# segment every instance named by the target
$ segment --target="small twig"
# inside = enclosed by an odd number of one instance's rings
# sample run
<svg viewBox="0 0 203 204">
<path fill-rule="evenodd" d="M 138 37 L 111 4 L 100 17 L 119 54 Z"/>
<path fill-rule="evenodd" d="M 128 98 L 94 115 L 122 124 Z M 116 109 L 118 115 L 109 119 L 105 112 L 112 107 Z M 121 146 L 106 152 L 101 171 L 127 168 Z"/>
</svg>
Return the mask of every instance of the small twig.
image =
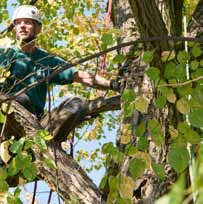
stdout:
<svg viewBox="0 0 203 204">
<path fill-rule="evenodd" d="M 167 84 L 163 84 L 156 86 L 157 88 L 164 87 L 175 87 L 184 86 L 192 83 L 200 80 L 203 79 L 203 76 L 200 76 L 196 78 L 191 80 L 186 81 L 181 83 Z"/>
<path fill-rule="evenodd" d="M 32 200 L 32 204 L 36 203 L 35 202 L 35 200 L 37 189 L 37 182 L 39 181 L 35 181 L 34 184 L 34 188 Z"/>
<path fill-rule="evenodd" d="M 52 191 L 53 193 L 52 189 L 50 189 L 49 194 L 48 200 L 47 204 L 50 204 L 52 195 Z"/>
</svg>

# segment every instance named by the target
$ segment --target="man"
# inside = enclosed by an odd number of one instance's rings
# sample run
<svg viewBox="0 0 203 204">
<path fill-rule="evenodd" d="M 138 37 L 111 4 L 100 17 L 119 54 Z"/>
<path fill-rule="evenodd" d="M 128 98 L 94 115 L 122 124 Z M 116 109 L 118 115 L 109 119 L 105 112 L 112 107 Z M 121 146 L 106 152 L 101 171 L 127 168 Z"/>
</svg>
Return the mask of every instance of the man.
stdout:
<svg viewBox="0 0 203 204">
<path fill-rule="evenodd" d="M 42 25 L 41 15 L 36 7 L 29 5 L 24 5 L 17 8 L 13 16 L 12 21 L 17 42 L 17 47 L 7 49 L 6 51 L 2 49 L 0 51 L 0 67 L 4 67 L 4 69 L 9 70 L 11 74 L 4 83 L 2 90 L 11 96 L 34 82 L 36 82 L 48 76 L 58 67 L 67 62 L 60 58 L 51 54 L 35 45 L 35 40 L 37 36 L 41 31 Z M 110 81 L 103 78 L 103 77 L 82 71 L 78 71 L 74 68 L 70 68 L 43 82 L 17 97 L 16 100 L 39 118 L 42 116 L 44 109 L 48 87 L 51 84 L 68 84 L 73 82 L 77 82 L 91 87 L 105 90 L 108 89 L 117 90 L 118 84 L 114 81 Z M 80 104 L 68 109 L 73 112 L 77 110 L 84 102 L 78 98 L 69 104 L 72 106 L 75 104 L 73 103 Z M 69 108 L 66 103 L 66 108 Z M 86 111 L 82 110 L 83 114 Z"/>
</svg>

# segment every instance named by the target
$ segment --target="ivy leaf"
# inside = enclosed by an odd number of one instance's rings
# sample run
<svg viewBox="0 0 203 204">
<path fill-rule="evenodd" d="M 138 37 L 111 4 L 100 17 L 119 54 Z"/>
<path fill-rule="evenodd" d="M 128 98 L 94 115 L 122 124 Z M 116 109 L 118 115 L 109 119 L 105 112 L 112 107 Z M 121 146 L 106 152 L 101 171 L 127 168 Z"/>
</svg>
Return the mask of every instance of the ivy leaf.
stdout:
<svg viewBox="0 0 203 204">
<path fill-rule="evenodd" d="M 144 124 L 143 122 L 139 124 L 135 131 L 136 135 L 136 136 L 141 137 L 143 136 L 146 130 L 145 122 Z"/>
<path fill-rule="evenodd" d="M 190 67 L 192 70 L 196 70 L 199 66 L 199 62 L 197 60 L 193 60 L 192 62 L 191 60 Z"/>
<path fill-rule="evenodd" d="M 8 174 L 9 176 L 13 176 L 17 174 L 18 174 L 19 170 L 20 172 L 20 167 L 17 163 L 16 161 L 16 157 L 14 158 L 13 158 L 9 164 L 8 169 Z"/>
<path fill-rule="evenodd" d="M 146 113 L 148 109 L 148 101 L 143 97 L 137 97 L 135 101 L 135 108 L 142 113 Z"/>
<path fill-rule="evenodd" d="M 174 74 L 176 70 L 176 66 L 174 62 L 170 62 L 166 64 L 164 72 L 164 77 L 167 79 L 173 79 L 175 74 Z"/>
<path fill-rule="evenodd" d="M 191 129 L 187 129 L 187 132 L 185 132 L 184 136 L 186 139 L 186 140 L 192 144 L 199 144 L 201 140 L 201 138 L 199 134 L 195 131 Z"/>
<path fill-rule="evenodd" d="M 187 118 L 189 118 L 189 122 L 190 122 L 192 126 L 199 128 L 203 127 L 203 109 L 196 109 L 198 110 L 194 110 L 189 113 L 189 117 Z"/>
<path fill-rule="evenodd" d="M 185 122 L 179 122 L 178 125 L 178 131 L 183 134 L 186 133 L 189 127 L 187 123 Z"/>
<path fill-rule="evenodd" d="M 165 178 L 165 173 L 164 166 L 161 164 L 157 164 L 153 162 L 152 162 L 151 166 L 152 164 L 152 168 L 154 172 L 156 175 L 157 176 L 162 180 Z"/>
<path fill-rule="evenodd" d="M 129 198 L 118 198 L 116 202 L 118 204 L 132 204 L 133 203 L 131 199 Z"/>
<path fill-rule="evenodd" d="M 119 193 L 122 198 L 131 198 L 133 196 L 133 192 L 135 187 L 135 182 L 132 177 L 127 176 L 123 175 L 121 177 L 121 181 L 119 187 Z"/>
<path fill-rule="evenodd" d="M 102 43 L 102 45 L 101 45 L 104 50 L 107 46 L 108 45 L 112 45 L 114 42 L 113 37 L 111 33 L 104 33 L 101 39 Z"/>
<path fill-rule="evenodd" d="M 114 153 L 116 149 L 113 144 L 112 142 L 108 142 L 110 143 L 105 143 L 102 148 L 102 153 L 107 154 L 108 153 L 113 154 Z"/>
<path fill-rule="evenodd" d="M 176 99 L 176 95 L 173 93 L 168 93 L 166 97 L 167 97 L 167 100 L 171 103 L 175 103 Z"/>
<path fill-rule="evenodd" d="M 120 54 L 116 55 L 113 59 L 113 62 L 116 63 L 120 63 L 125 62 L 123 61 L 127 58 L 124 56 L 125 55 Z"/>
<path fill-rule="evenodd" d="M 136 96 L 136 95 L 133 89 L 125 89 L 122 95 L 121 99 L 126 102 L 131 102 L 135 100 Z"/>
<path fill-rule="evenodd" d="M 130 161 L 129 168 L 130 173 L 134 179 L 140 178 L 139 177 L 143 174 L 146 167 L 146 164 L 144 160 L 140 159 L 134 159 Z"/>
<path fill-rule="evenodd" d="M 10 143 L 9 142 L 8 140 L 5 141 L 0 144 L 0 157 L 2 161 L 6 164 L 7 164 L 11 157 L 8 150 L 9 148 Z"/>
<path fill-rule="evenodd" d="M 150 133 L 152 139 L 158 146 L 161 145 L 164 139 L 164 137 L 163 133 L 161 129 L 161 127 L 157 120 L 153 119 L 149 121 L 148 124 L 148 129 Z"/>
<path fill-rule="evenodd" d="M 176 104 L 176 106 L 179 112 L 186 115 L 187 114 L 188 114 L 190 110 L 190 106 L 186 99 L 182 98 L 178 100 Z"/>
<path fill-rule="evenodd" d="M 124 106 L 124 113 L 125 117 L 129 117 L 132 116 L 133 113 L 135 109 L 135 102 L 131 102 L 129 103 L 125 103 Z"/>
<path fill-rule="evenodd" d="M 145 151 L 147 149 L 148 145 L 148 141 L 147 137 L 143 136 L 139 138 L 137 144 L 137 146 L 138 150 L 143 151 Z"/>
<path fill-rule="evenodd" d="M 37 174 L 37 169 L 35 164 L 34 163 L 30 163 L 30 165 L 26 166 L 26 167 L 23 171 L 23 175 L 28 181 L 32 181 L 36 178 Z"/>
<path fill-rule="evenodd" d="M 0 181 L 0 193 L 5 192 L 7 192 L 9 190 L 9 186 L 7 182 L 3 180 L 4 181 Z"/>
<path fill-rule="evenodd" d="M 158 97 L 155 102 L 155 103 L 158 109 L 159 107 L 160 109 L 164 107 L 166 103 L 166 97 L 164 96 L 158 96 Z"/>
<path fill-rule="evenodd" d="M 178 56 L 177 54 L 177 59 L 179 63 L 184 64 L 186 64 L 190 58 L 190 55 L 185 51 L 179 51 Z"/>
<path fill-rule="evenodd" d="M 154 51 L 145 51 L 143 57 L 143 61 L 147 64 L 149 64 L 153 59 L 153 57 Z"/>
<path fill-rule="evenodd" d="M 18 141 L 16 141 L 11 145 L 9 149 L 10 149 L 11 152 L 15 154 L 21 152 L 22 151 L 25 140 L 25 137 L 20 138 Z"/>
<path fill-rule="evenodd" d="M 195 58 L 200 56 L 201 54 L 201 50 L 199 46 L 194 46 L 192 49 L 192 54 Z"/>
<path fill-rule="evenodd" d="M 2 111 L 0 111 L 0 123 L 4 123 L 6 118 L 4 114 L 3 115 Z"/>
<path fill-rule="evenodd" d="M 170 148 L 168 155 L 168 159 L 170 164 L 174 170 L 178 173 L 180 173 L 187 168 L 189 161 L 189 154 L 186 148 L 184 147 L 177 147 L 176 145 L 176 148 Z"/>
<path fill-rule="evenodd" d="M 48 141 L 54 138 L 52 137 L 54 136 L 50 135 L 50 134 L 47 130 L 38 130 L 37 132 L 37 136 L 38 136 L 42 139 L 46 141 Z"/>
<path fill-rule="evenodd" d="M 0 168 L 0 183 L 3 179 L 4 181 L 7 177 L 7 172 L 5 168 L 1 167 Z"/>
<path fill-rule="evenodd" d="M 45 140 L 38 136 L 36 136 L 36 138 L 35 136 L 33 140 L 35 144 L 36 144 L 40 151 L 44 151 L 47 150 L 47 146 L 45 142 Z"/>
<path fill-rule="evenodd" d="M 154 67 L 150 67 L 146 72 L 147 76 L 152 80 L 158 80 L 160 77 L 160 70 L 158 68 Z"/>
</svg>

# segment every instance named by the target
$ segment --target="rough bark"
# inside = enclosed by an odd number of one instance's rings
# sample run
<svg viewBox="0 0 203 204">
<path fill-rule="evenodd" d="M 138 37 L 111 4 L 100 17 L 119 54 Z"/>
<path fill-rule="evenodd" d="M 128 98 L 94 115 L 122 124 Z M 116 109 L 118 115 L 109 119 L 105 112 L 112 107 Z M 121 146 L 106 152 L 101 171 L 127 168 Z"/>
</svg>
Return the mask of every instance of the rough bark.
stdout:
<svg viewBox="0 0 203 204">
<path fill-rule="evenodd" d="M 60 195 L 67 203 L 71 203 L 71 199 L 76 198 L 80 203 L 89 204 L 98 204 L 102 202 L 102 193 L 92 181 L 86 174 L 82 168 L 69 156 L 62 150 L 58 141 L 58 135 L 53 135 L 55 136 L 54 140 L 50 141 L 47 145 L 48 148 L 46 152 L 41 153 L 38 149 L 32 147 L 32 149 L 39 173 L 39 177 L 45 180 L 49 184 L 52 189 L 57 191 Z M 11 105 L 14 109 L 12 113 L 7 116 L 6 126 L 4 132 L 4 139 L 9 137 L 10 135 L 14 135 L 17 137 L 21 137 L 26 135 L 26 137 L 34 137 L 39 129 L 43 129 L 43 128 L 37 118 L 16 102 L 14 100 Z M 93 116 L 103 111 L 119 109 L 120 107 L 120 102 L 119 97 L 113 97 L 106 100 L 104 99 L 98 99 L 94 101 L 89 101 L 88 106 L 87 118 Z M 58 169 L 50 168 L 44 163 L 44 158 L 49 158 L 56 162 L 57 168 Z"/>
</svg>

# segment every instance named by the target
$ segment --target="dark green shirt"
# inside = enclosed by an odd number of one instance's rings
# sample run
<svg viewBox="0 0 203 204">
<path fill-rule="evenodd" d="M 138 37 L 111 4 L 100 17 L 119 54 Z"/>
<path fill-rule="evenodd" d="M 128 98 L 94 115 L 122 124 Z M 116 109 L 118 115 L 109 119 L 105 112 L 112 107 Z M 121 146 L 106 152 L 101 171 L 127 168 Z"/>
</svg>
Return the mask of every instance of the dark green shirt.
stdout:
<svg viewBox="0 0 203 204">
<path fill-rule="evenodd" d="M 61 65 L 68 62 L 64 60 L 41 49 L 37 49 L 34 53 L 30 54 L 22 51 L 16 48 L 10 48 L 5 51 L 5 49 L 0 49 L 0 74 L 3 67 L 4 70 L 5 68 L 9 70 L 11 74 L 7 79 L 2 85 L 2 91 L 10 95 L 11 95 L 19 91 L 24 88 L 28 85 L 40 80 L 48 76 L 57 68 Z M 30 98 L 33 108 L 37 115 L 42 113 L 45 105 L 48 85 L 53 84 L 65 84 L 72 83 L 74 74 L 77 70 L 73 68 L 70 68 L 58 74 L 48 81 L 39 84 L 26 92 L 26 93 Z"/>
</svg>

